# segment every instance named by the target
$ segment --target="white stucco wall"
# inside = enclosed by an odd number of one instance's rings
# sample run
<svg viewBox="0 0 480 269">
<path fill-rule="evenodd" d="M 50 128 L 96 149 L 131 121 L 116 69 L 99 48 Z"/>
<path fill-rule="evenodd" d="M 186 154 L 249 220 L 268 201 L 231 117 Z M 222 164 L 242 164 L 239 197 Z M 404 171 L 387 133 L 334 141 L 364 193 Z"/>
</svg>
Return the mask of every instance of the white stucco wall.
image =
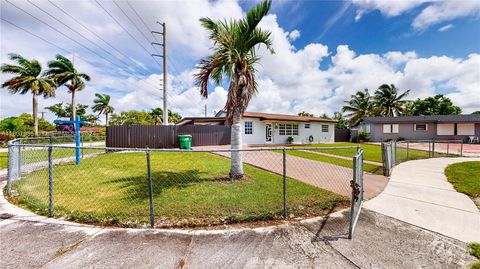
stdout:
<svg viewBox="0 0 480 269">
<path fill-rule="evenodd" d="M 252 118 L 244 118 L 242 121 L 243 144 L 248 145 L 257 145 L 266 144 L 266 126 L 267 122 L 272 124 L 272 144 L 285 144 L 289 135 L 279 135 L 278 123 L 293 123 L 291 122 L 267 121 L 262 121 Z M 323 123 L 319 122 L 310 122 L 310 128 L 305 128 L 305 122 L 298 122 L 299 128 L 299 135 L 292 135 L 295 144 L 309 144 L 309 136 L 313 136 L 314 140 L 312 143 L 334 143 L 334 136 L 335 124 L 327 122 Z M 245 121 L 251 121 L 253 125 L 253 134 L 245 134 Z M 329 132 L 322 132 L 321 127 L 323 125 L 329 125 Z"/>
</svg>

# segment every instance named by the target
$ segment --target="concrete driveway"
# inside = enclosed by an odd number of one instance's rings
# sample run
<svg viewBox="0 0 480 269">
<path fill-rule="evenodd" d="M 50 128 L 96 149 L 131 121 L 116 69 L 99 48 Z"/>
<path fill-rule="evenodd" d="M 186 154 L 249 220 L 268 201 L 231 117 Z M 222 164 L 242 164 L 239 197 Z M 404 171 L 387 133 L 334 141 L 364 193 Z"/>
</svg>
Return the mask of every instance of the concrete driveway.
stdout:
<svg viewBox="0 0 480 269">
<path fill-rule="evenodd" d="M 480 242 L 480 212 L 471 199 L 467 196 L 456 191 L 448 181 L 444 173 L 446 166 L 453 163 L 469 161 L 480 161 L 480 158 L 436 158 L 432 159 L 417 160 L 402 163 L 394 167 L 391 178 L 384 192 L 375 198 L 364 203 L 364 207 L 369 209 L 441 234 L 466 242 Z"/>
<path fill-rule="evenodd" d="M 351 196 L 350 180 L 352 180 L 353 174 L 353 170 L 349 168 L 294 156 L 287 154 L 286 165 L 286 172 L 288 177 L 346 196 Z M 244 163 L 279 174 L 283 174 L 283 158 L 281 153 L 270 151 L 243 151 L 243 159 Z M 364 173 L 364 195 L 367 200 L 378 195 L 385 187 L 388 181 L 386 177 L 379 175 Z M 216 154 L 230 158 L 230 152 L 217 152 Z"/>
<path fill-rule="evenodd" d="M 363 210 L 352 241 L 337 233 L 337 227 L 348 223 L 348 211 L 331 216 L 327 219 L 318 218 L 301 222 L 288 223 L 278 226 L 252 229 L 248 228 L 235 229 L 227 227 L 223 230 L 206 231 L 109 228 L 90 226 L 37 216 L 7 203 L 2 197 L 0 201 L 0 268 L 197 268 L 463 268 L 476 260 L 470 256 L 466 244 L 419 228 L 368 210 Z"/>
</svg>

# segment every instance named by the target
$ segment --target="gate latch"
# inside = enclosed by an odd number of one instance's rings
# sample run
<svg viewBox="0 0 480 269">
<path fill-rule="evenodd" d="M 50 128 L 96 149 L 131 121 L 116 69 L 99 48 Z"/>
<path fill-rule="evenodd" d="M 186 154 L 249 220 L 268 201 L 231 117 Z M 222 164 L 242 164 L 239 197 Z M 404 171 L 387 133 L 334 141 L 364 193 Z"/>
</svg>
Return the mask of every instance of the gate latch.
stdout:
<svg viewBox="0 0 480 269">
<path fill-rule="evenodd" d="M 352 187 L 353 191 L 353 193 L 354 201 L 357 202 L 359 198 L 360 190 L 360 185 L 353 180 L 350 181 L 350 186 Z"/>
</svg>

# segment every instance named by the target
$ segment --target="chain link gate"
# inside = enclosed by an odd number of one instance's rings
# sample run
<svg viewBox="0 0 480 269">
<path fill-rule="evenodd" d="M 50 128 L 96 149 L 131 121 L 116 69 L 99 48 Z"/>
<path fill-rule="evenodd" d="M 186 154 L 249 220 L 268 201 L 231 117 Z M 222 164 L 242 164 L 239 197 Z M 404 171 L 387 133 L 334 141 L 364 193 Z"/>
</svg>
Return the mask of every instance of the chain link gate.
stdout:
<svg viewBox="0 0 480 269">
<path fill-rule="evenodd" d="M 352 190 L 350 216 L 349 235 L 349 239 L 352 239 L 353 235 L 361 210 L 363 202 L 364 185 L 363 182 L 363 150 L 359 150 L 356 156 L 353 157 L 353 178 L 350 183 Z"/>
</svg>

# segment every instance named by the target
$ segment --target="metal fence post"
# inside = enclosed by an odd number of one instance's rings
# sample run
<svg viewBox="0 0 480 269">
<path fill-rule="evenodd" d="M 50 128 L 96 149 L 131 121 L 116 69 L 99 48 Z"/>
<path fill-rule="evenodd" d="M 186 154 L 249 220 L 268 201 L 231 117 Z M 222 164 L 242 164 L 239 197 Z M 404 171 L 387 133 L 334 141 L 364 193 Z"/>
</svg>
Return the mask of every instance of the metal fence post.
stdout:
<svg viewBox="0 0 480 269">
<path fill-rule="evenodd" d="M 286 150 L 287 149 L 283 148 L 283 174 L 282 172 L 283 176 L 283 216 L 285 220 L 287 217 L 287 198 L 286 173 Z"/>
<path fill-rule="evenodd" d="M 7 194 L 10 195 L 11 193 L 11 183 L 13 176 L 13 169 L 14 169 L 13 165 L 14 161 L 13 160 L 14 156 L 14 152 L 13 147 L 14 147 L 11 142 L 8 142 L 8 155 L 7 174 Z"/>
<path fill-rule="evenodd" d="M 153 229 L 154 225 L 154 215 L 153 196 L 153 190 L 151 173 L 150 156 L 150 151 L 147 147 L 146 154 L 147 165 L 148 185 L 149 197 L 150 217 L 150 225 Z"/>
<path fill-rule="evenodd" d="M 447 158 L 449 154 L 449 140 L 447 140 Z"/>
<path fill-rule="evenodd" d="M 17 152 L 17 178 L 21 176 L 22 156 L 22 147 L 20 146 L 21 142 L 21 141 L 22 140 L 18 141 Z"/>
<path fill-rule="evenodd" d="M 461 143 L 460 154 L 461 157 L 463 157 L 463 143 L 464 143 L 462 139 Z"/>
<path fill-rule="evenodd" d="M 357 156 L 354 156 L 353 159 L 353 170 L 352 181 L 351 188 L 352 186 L 351 200 L 350 213 L 349 232 L 348 238 L 352 240 L 353 234 L 354 215 L 355 203 L 355 186 L 357 175 Z"/>
<path fill-rule="evenodd" d="M 49 146 L 48 149 L 48 157 L 49 177 L 49 217 L 52 217 L 54 213 L 54 196 L 53 169 L 53 159 L 52 157 L 53 153 L 52 146 Z"/>
<path fill-rule="evenodd" d="M 432 145 L 432 158 L 436 157 L 435 156 L 435 140 L 433 140 Z"/>
<path fill-rule="evenodd" d="M 406 156 L 408 162 L 409 160 L 409 142 L 407 142 L 407 149 Z"/>
</svg>

